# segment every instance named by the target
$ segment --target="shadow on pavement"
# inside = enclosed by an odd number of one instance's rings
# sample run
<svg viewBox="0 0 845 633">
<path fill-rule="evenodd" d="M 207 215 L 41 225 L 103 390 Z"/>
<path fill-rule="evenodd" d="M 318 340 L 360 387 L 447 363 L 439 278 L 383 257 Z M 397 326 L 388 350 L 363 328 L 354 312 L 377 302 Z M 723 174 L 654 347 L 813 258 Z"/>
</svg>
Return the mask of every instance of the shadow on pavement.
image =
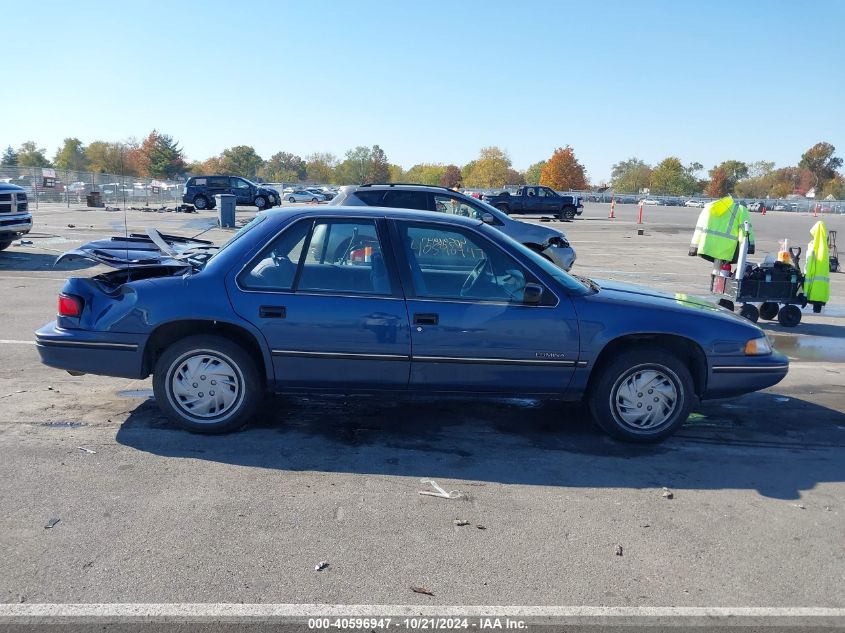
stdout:
<svg viewBox="0 0 845 633">
<path fill-rule="evenodd" d="M 163 416 L 152 399 L 136 407 L 118 431 L 117 442 L 159 456 L 198 459 L 227 464 L 280 470 L 424 477 L 550 486 L 636 488 L 753 489 L 769 497 L 791 499 L 822 482 L 845 481 L 845 414 L 800 400 L 759 393 L 722 403 L 715 402 L 699 407 L 678 435 L 659 445 L 643 446 L 615 442 L 595 429 L 584 406 L 528 400 L 403 400 L 369 397 L 298 396 L 270 398 L 254 425 L 240 432 L 222 436 L 200 436 L 177 430 Z"/>
<path fill-rule="evenodd" d="M 9 250 L 0 252 L 0 270 L 29 271 L 54 271 L 58 272 L 79 270 L 92 267 L 92 262 L 79 261 L 63 262 L 58 265 L 54 265 L 60 251 L 52 254 L 33 252 L 22 247 L 16 250 Z"/>
</svg>

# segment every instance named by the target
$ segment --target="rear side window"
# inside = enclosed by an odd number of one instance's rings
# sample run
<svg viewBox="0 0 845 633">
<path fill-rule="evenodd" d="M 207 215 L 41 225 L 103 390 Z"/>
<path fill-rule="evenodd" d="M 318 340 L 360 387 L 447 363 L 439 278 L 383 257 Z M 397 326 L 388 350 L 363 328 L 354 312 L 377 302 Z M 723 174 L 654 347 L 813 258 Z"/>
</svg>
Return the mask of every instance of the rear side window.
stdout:
<svg viewBox="0 0 845 633">
<path fill-rule="evenodd" d="M 230 181 L 228 177 L 209 177 L 207 183 L 209 187 L 222 188 L 228 188 L 230 185 Z"/>
<path fill-rule="evenodd" d="M 381 202 L 385 192 L 380 190 L 369 190 L 365 191 L 357 191 L 354 195 L 368 206 L 381 206 Z"/>
<path fill-rule="evenodd" d="M 428 203 L 428 195 L 426 192 L 403 190 L 391 190 L 386 192 L 381 206 L 396 208 L 403 208 L 419 210 L 429 210 Z"/>
<path fill-rule="evenodd" d="M 206 186 L 207 184 L 207 179 L 205 178 L 192 178 L 189 182 L 190 187 L 191 186 Z"/>
</svg>

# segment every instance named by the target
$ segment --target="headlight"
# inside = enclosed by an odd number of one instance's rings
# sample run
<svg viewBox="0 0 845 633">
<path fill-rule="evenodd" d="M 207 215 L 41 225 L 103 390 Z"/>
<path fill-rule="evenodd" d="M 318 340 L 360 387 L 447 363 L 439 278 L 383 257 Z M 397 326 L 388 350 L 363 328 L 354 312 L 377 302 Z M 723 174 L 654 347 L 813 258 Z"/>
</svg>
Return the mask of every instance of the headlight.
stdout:
<svg viewBox="0 0 845 633">
<path fill-rule="evenodd" d="M 565 248 L 570 246 L 570 245 L 564 236 L 554 236 L 549 238 L 546 245 L 548 247 L 558 247 Z"/>
<path fill-rule="evenodd" d="M 744 353 L 747 355 L 766 355 L 772 353 L 772 348 L 766 336 L 763 337 L 752 339 L 747 342 L 745 346 Z"/>
</svg>

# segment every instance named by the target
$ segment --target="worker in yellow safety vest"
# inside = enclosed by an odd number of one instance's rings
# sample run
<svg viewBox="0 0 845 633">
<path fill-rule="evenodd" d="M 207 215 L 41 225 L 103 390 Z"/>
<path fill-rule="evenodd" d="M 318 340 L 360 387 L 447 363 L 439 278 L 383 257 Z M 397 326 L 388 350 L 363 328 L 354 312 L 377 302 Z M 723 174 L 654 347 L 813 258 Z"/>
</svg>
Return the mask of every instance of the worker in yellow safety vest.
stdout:
<svg viewBox="0 0 845 633">
<path fill-rule="evenodd" d="M 741 232 L 745 223 L 749 217 L 748 209 L 734 200 L 730 195 L 706 205 L 699 216 L 690 246 L 689 256 L 699 256 L 709 261 L 719 260 L 736 263 L 738 256 L 738 249 Z M 746 237 L 748 242 L 748 253 L 753 254 L 755 250 L 753 235 L 749 227 L 749 233 Z"/>
<path fill-rule="evenodd" d="M 829 255 L 827 239 L 827 231 L 823 221 L 819 221 L 809 230 L 814 239 L 808 245 L 807 256 L 805 264 L 805 277 L 803 287 L 805 296 L 809 302 L 814 304 L 814 311 L 819 312 L 822 305 L 829 301 Z"/>
</svg>

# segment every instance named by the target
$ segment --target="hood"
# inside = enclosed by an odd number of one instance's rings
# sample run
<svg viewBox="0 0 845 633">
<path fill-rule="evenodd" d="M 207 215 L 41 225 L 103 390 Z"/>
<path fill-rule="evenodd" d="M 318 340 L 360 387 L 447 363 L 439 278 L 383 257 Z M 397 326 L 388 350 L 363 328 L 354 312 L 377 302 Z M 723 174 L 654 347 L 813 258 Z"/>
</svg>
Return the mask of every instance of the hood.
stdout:
<svg viewBox="0 0 845 633">
<path fill-rule="evenodd" d="M 669 308 L 696 309 L 748 322 L 729 311 L 701 298 L 683 293 L 669 293 L 622 282 L 596 279 L 601 289 L 599 294 L 626 301 L 633 301 L 643 304 L 650 305 L 656 308 Z"/>
<path fill-rule="evenodd" d="M 72 261 L 85 260 L 119 269 L 146 267 L 168 267 L 189 269 L 192 265 L 181 257 L 190 251 L 214 248 L 211 241 L 161 234 L 152 229 L 148 234 L 131 234 L 127 237 L 123 236 L 94 241 L 64 253 L 58 257 L 54 265 L 64 261 Z"/>
</svg>

